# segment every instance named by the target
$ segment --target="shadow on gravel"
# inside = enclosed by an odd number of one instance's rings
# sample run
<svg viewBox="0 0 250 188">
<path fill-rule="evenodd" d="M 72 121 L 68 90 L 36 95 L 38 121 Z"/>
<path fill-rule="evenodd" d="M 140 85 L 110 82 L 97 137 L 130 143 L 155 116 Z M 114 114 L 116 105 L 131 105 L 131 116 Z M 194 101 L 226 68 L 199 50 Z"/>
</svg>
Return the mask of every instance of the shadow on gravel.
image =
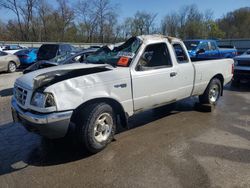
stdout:
<svg viewBox="0 0 250 188">
<path fill-rule="evenodd" d="M 233 86 L 232 84 L 228 84 L 224 89 L 225 90 L 239 92 L 250 92 L 250 82 L 244 82 L 246 83 L 242 83 L 237 86 Z"/>
<path fill-rule="evenodd" d="M 88 153 L 81 148 L 74 141 L 73 137 L 67 137 L 69 138 L 52 141 L 53 140 L 42 139 L 40 146 L 35 148 L 30 152 L 27 161 L 26 159 L 27 164 L 35 166 L 48 166 L 62 164 L 83 159 L 92 156 L 92 155 Z M 194 110 L 193 104 L 187 107 L 186 104 L 180 104 L 168 105 L 163 107 L 152 110 L 149 110 L 134 116 L 129 121 L 129 128 L 121 128 L 119 125 L 118 129 L 117 134 L 139 127 L 151 122 L 156 121 L 161 118 L 179 113 L 176 109 L 183 111 L 189 111 Z"/>
<path fill-rule="evenodd" d="M 13 88 L 7 88 L 9 89 L 4 89 L 0 91 L 0 95 L 1 97 L 5 97 L 13 95 Z"/>
<path fill-rule="evenodd" d="M 10 123 L 1 126 L 0 129 L 0 175 L 7 174 L 16 171 L 24 169 L 30 165 L 35 166 L 46 166 L 62 164 L 82 159 L 91 156 L 85 152 L 70 140 L 66 139 L 53 141 L 42 138 L 39 136 L 26 131 L 20 124 L 16 123 Z"/>
<path fill-rule="evenodd" d="M 18 124 L 12 123 L 7 123 L 9 124 L 1 125 L 0 128 L 0 175 L 1 175 L 25 168 L 27 166 L 28 166 L 26 162 L 27 157 L 32 149 L 38 146 L 40 143 L 39 137 L 35 135 L 29 133 L 22 127 Z"/>
<path fill-rule="evenodd" d="M 39 166 L 48 166 L 62 164 L 66 163 L 83 159 L 88 157 L 92 155 L 88 153 L 81 148 L 76 144 L 74 144 L 72 140 L 68 139 L 54 140 L 48 140 L 43 138 L 40 146 L 32 150 L 27 161 L 28 165 Z"/>
<path fill-rule="evenodd" d="M 217 158 L 229 160 L 234 162 L 249 163 L 250 163 L 250 150 L 241 148 L 237 148 L 228 146 L 218 145 L 206 143 L 197 142 L 193 142 L 191 146 L 191 148 L 195 155 L 204 156 L 217 157 Z"/>
<path fill-rule="evenodd" d="M 192 111 L 196 111 L 204 113 L 209 112 L 211 112 L 211 106 L 206 106 L 199 104 L 197 99 L 198 98 L 194 97 L 190 99 L 185 99 L 178 102 L 160 107 L 142 112 L 135 115 L 130 118 L 129 119 L 128 124 L 128 128 L 124 128 L 120 126 L 118 127 L 117 128 L 117 132 L 120 133 L 125 131 L 143 126 L 154 121 L 156 121 L 163 118 L 183 112 Z"/>
</svg>

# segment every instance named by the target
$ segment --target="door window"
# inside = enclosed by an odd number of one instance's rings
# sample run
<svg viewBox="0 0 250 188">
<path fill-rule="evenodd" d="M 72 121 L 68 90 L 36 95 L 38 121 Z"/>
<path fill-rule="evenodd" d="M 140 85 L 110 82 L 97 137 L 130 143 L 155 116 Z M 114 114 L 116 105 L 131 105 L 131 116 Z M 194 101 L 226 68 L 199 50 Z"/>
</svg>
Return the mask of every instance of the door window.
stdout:
<svg viewBox="0 0 250 188">
<path fill-rule="evenodd" d="M 137 66 L 136 70 L 138 71 L 142 71 L 156 69 L 170 67 L 172 66 L 172 64 L 168 49 L 166 44 L 164 43 L 157 43 L 159 44 L 155 44 L 149 45 L 147 46 L 138 63 Z"/>
<path fill-rule="evenodd" d="M 181 44 L 177 43 L 173 44 L 173 47 L 175 52 L 176 58 L 179 64 L 180 63 L 187 63 L 189 62 L 188 59 L 187 55 L 184 49 Z"/>
<path fill-rule="evenodd" d="M 202 50 L 208 51 L 209 49 L 208 43 L 206 42 L 204 42 L 200 44 L 199 49 L 204 49 Z"/>
</svg>

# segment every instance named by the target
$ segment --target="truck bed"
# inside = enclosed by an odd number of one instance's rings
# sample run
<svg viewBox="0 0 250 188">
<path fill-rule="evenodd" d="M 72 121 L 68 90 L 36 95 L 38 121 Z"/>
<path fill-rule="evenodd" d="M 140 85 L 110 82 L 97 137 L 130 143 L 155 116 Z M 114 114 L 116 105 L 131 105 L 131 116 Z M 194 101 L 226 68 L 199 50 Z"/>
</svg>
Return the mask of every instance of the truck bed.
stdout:
<svg viewBox="0 0 250 188">
<path fill-rule="evenodd" d="M 205 90 L 208 84 L 209 80 L 211 80 L 215 75 L 220 74 L 224 75 L 224 84 L 229 82 L 231 80 L 232 74 L 232 66 L 234 62 L 233 59 L 219 59 L 217 60 L 210 60 L 198 61 L 192 62 L 194 66 L 195 70 L 195 75 L 194 86 L 193 95 L 198 95 L 202 94 Z M 227 67 L 227 69 L 224 68 Z"/>
</svg>

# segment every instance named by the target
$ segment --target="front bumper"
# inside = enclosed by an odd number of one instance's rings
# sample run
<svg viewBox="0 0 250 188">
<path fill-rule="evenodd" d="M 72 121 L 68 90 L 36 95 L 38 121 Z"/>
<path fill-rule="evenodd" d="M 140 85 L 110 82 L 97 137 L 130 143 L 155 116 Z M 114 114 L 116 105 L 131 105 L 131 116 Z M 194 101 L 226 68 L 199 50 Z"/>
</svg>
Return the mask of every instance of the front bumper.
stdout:
<svg viewBox="0 0 250 188">
<path fill-rule="evenodd" d="M 61 138 L 65 136 L 67 133 L 70 124 L 70 120 L 73 113 L 73 111 L 57 112 L 46 114 L 33 113 L 26 111 L 22 110 L 17 104 L 14 98 L 11 102 L 12 108 L 12 113 L 13 121 L 21 123 L 28 131 L 34 132 L 51 139 Z"/>
</svg>

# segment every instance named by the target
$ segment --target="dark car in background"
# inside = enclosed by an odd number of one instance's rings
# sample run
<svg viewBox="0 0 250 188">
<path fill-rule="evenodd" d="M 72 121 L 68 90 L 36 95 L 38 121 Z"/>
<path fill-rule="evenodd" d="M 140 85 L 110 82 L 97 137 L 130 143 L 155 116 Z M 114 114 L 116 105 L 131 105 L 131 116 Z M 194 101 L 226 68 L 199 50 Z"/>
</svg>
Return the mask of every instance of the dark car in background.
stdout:
<svg viewBox="0 0 250 188">
<path fill-rule="evenodd" d="M 21 64 L 20 66 L 23 67 L 27 67 L 33 64 L 37 61 L 37 56 L 38 48 L 29 48 L 31 49 L 27 49 L 21 50 L 15 53 L 16 57 L 17 55 L 19 59 Z"/>
<path fill-rule="evenodd" d="M 234 64 L 234 74 L 232 82 L 232 85 L 237 86 L 242 82 L 240 81 L 245 81 L 249 82 L 250 80 L 250 49 L 246 51 L 246 52 L 239 56 L 236 56 L 234 59 L 235 63 Z"/>
<path fill-rule="evenodd" d="M 37 55 L 37 59 L 38 61 L 43 60 L 50 60 L 58 56 L 63 56 L 68 54 L 75 53 L 77 50 L 72 45 L 68 44 L 43 44 L 39 49 Z"/>
<path fill-rule="evenodd" d="M 74 54 L 66 54 L 57 56 L 49 60 L 41 60 L 34 64 L 29 67 L 23 71 L 24 74 L 40 69 L 49 67 L 62 65 L 67 64 L 76 63 L 80 63 L 84 62 L 87 57 L 95 52 L 96 52 L 97 49 L 87 49 L 82 51 Z"/>
</svg>

